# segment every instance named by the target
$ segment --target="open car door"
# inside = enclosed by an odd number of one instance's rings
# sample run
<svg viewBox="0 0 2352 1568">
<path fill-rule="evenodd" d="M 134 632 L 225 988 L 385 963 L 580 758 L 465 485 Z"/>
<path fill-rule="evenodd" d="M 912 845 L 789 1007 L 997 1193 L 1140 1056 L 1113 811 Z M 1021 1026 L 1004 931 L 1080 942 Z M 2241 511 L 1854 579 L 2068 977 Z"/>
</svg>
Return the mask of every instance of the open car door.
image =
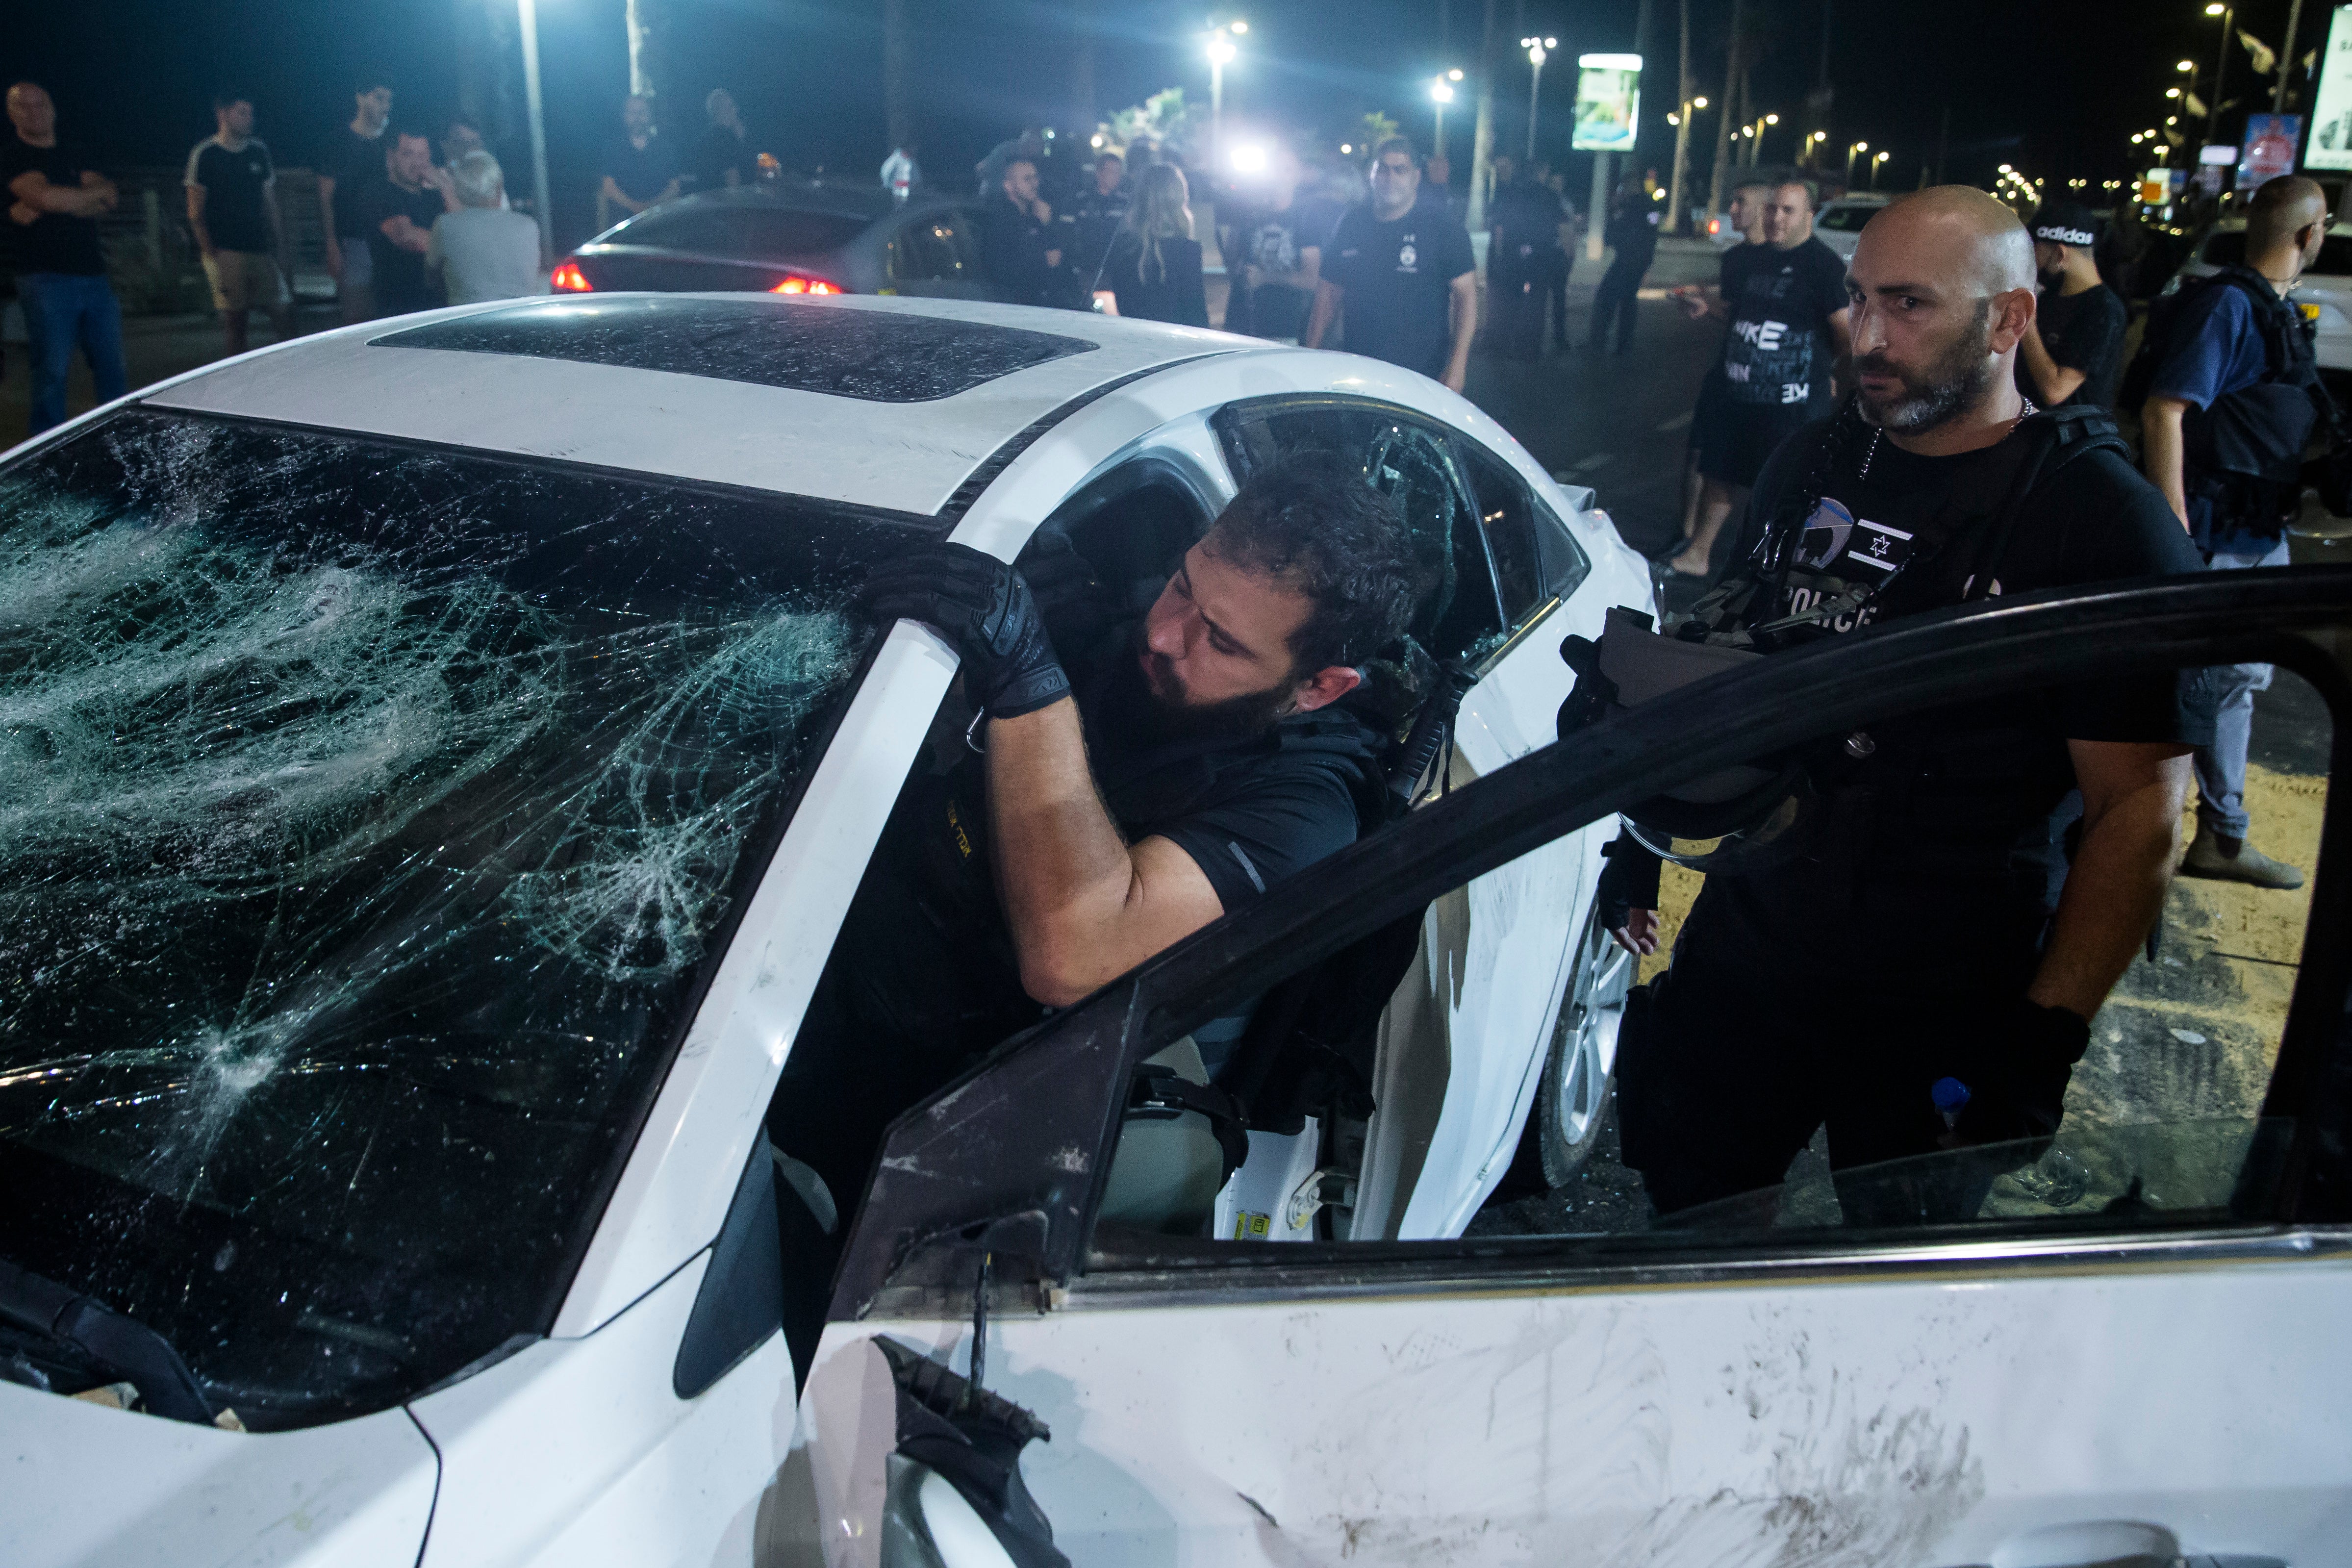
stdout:
<svg viewBox="0 0 2352 1568">
<path fill-rule="evenodd" d="M 2352 693 L 2352 571 L 2232 574 L 1924 617 L 1714 678 L 1499 770 L 1271 893 L 1024 1037 L 895 1125 L 854 1222 L 803 1398 L 801 1442 L 827 1563 L 1422 1563 L 1434 1561 L 1623 1563 L 2086 1564 L 2124 1561 L 2323 1563 L 2338 1559 L 2352 1511 L 2352 1159 L 2347 1156 L 2352 835 L 2328 793 Z M 1909 712 L 2105 673 L 2271 659 L 2327 710 L 2333 740 L 2314 777 L 2274 769 L 2280 798 L 2303 801 L 2318 868 L 2306 904 L 2216 906 L 2211 888 L 2176 889 L 2161 953 L 2102 1011 L 2055 1146 L 2023 1148 L 1959 1216 L 1891 1226 L 1846 1220 L 1838 1194 L 1948 1184 L 1939 1158 L 1808 1177 L 1664 1228 L 1585 1220 L 1574 1194 L 1553 1194 L 1552 1224 L 1444 1241 L 1324 1240 L 1278 1247 L 1097 1225 L 1136 1068 L 1191 1028 L 1410 910 L 1685 780 Z M 998 1461 L 990 1472 L 901 1405 L 909 1389 Z M 1310 1205 L 1331 1184 L 1318 1171 L 1297 1195 Z"/>
</svg>

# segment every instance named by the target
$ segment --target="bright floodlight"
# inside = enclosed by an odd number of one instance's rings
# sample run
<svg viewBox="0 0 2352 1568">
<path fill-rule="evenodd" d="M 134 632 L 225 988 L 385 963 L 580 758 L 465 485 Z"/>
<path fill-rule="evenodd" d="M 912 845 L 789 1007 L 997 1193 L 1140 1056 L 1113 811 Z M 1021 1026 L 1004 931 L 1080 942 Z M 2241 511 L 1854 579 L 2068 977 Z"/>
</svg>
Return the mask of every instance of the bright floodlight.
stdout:
<svg viewBox="0 0 2352 1568">
<path fill-rule="evenodd" d="M 1431 89 L 1431 97 L 1436 102 L 1443 104 L 1454 101 L 1455 94 L 1450 82 L 1442 78 L 1434 82 Z"/>
<path fill-rule="evenodd" d="M 1704 109 L 1708 107 L 1708 100 L 1704 96 L 1698 96 L 1692 100 L 1693 106 L 1697 109 Z"/>
<path fill-rule="evenodd" d="M 1266 167 L 1267 153 L 1264 145 L 1246 143 L 1236 146 L 1232 154 L 1232 164 L 1237 172 L 1247 174 L 1261 172 Z"/>
<path fill-rule="evenodd" d="M 1465 77 L 1464 69 L 1457 68 L 1450 69 L 1446 74 L 1449 80 L 1455 81 L 1463 80 Z"/>
<path fill-rule="evenodd" d="M 1206 47 L 1207 57 L 1213 64 L 1222 67 L 1232 62 L 1237 56 L 1236 47 L 1230 37 L 1223 34 L 1213 36 Z"/>
<path fill-rule="evenodd" d="M 1769 113 L 1764 118 L 1764 123 L 1768 125 L 1778 125 L 1780 117 L 1775 113 Z"/>
<path fill-rule="evenodd" d="M 1852 145 L 1853 150 L 1858 152 L 1868 151 L 1869 144 L 1864 141 L 1858 141 Z"/>
<path fill-rule="evenodd" d="M 1249 31 L 1247 21 L 1237 19 L 1230 23 L 1230 31 L 1236 36 L 1244 35 Z"/>
<path fill-rule="evenodd" d="M 2220 0 L 2213 0 L 2204 7 L 2205 14 L 2210 16 L 2222 16 L 2227 8 Z"/>
</svg>

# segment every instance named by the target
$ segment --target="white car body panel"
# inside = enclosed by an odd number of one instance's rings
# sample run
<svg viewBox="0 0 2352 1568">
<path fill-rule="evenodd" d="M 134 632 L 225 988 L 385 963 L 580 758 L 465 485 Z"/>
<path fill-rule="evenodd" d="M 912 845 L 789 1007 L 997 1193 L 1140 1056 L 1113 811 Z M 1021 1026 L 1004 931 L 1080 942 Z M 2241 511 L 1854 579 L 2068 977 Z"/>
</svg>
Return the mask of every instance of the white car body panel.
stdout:
<svg viewBox="0 0 2352 1568">
<path fill-rule="evenodd" d="M 1827 1568 L 2090 1562 L 2114 1553 L 2049 1557 L 2028 1548 L 2066 1528 L 2127 1520 L 2183 1552 L 2261 1553 L 2301 1565 L 2337 1562 L 2352 1531 L 2352 1352 L 2343 1334 L 2352 1267 L 2341 1259 L 2072 1276 L 2001 1268 L 1958 1279 L 1541 1290 L 1491 1288 L 1357 1300 L 1102 1306 L 991 1321 L 990 1389 L 1034 1411 L 1054 1435 L 1024 1454 L 1024 1473 L 1071 1560 L 1091 1565 L 1516 1563 L 1704 1568 L 1801 1562 Z M 889 1386 L 867 1337 L 886 1333 L 945 1357 L 969 1337 L 969 1324 L 904 1321 L 830 1326 L 809 1382 L 804 1425 L 827 1564 L 875 1568 L 880 1493 L 869 1479 L 875 1384 Z"/>
<path fill-rule="evenodd" d="M 748 1563 L 766 1558 L 762 1535 L 778 1522 L 760 1506 L 789 1452 L 795 1418 L 793 1368 L 782 1338 L 774 1334 L 694 1400 L 680 1401 L 672 1388 L 672 1368 L 709 1258 L 698 1258 L 597 1332 L 577 1341 L 545 1340 L 410 1406 L 443 1458 L 442 1488 L 420 1568 L 537 1564 Z"/>
<path fill-rule="evenodd" d="M 602 303 L 641 296 L 604 295 L 458 308 L 343 329 L 302 341 L 302 352 L 232 361 L 140 400 L 157 406 L 226 414 L 747 487 L 919 513 L 936 513 L 976 467 L 1043 414 L 1120 376 L 1186 357 L 1252 347 L 1253 341 L 1191 328 L 1150 329 L 1108 318 L 962 301 L 856 297 L 825 298 L 814 308 L 882 311 L 993 322 L 1096 342 L 1097 348 L 1019 370 L 950 397 L 907 403 L 872 401 L 678 374 L 533 357 L 415 348 L 372 349 L 374 340 L 431 322 L 524 307 L 537 313 L 593 313 Z"/>
<path fill-rule="evenodd" d="M 413 1568 L 434 1514 L 437 1466 L 435 1450 L 405 1411 L 398 1408 L 287 1433 L 241 1434 L 126 1412 L 0 1382 L 0 1562 L 17 1568 L 176 1568 L 198 1563 L 230 1568 Z"/>
</svg>

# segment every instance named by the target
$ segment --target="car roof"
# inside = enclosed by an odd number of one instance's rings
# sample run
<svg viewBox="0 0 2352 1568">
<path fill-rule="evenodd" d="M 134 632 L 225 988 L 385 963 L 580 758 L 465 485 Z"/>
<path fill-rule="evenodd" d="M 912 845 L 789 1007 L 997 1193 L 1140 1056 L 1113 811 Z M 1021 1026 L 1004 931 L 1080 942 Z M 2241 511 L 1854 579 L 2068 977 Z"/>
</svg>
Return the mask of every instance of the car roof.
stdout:
<svg viewBox="0 0 2352 1568">
<path fill-rule="evenodd" d="M 1117 384 L 1183 360 L 1269 348 L 1258 341 L 1193 328 L 980 301 L 869 297 L 785 300 L 761 294 L 692 295 L 608 293 L 458 308 L 323 333 L 231 361 L 166 384 L 139 400 L 145 405 L 761 489 L 902 512 L 936 515 L 1003 449 Z"/>
</svg>

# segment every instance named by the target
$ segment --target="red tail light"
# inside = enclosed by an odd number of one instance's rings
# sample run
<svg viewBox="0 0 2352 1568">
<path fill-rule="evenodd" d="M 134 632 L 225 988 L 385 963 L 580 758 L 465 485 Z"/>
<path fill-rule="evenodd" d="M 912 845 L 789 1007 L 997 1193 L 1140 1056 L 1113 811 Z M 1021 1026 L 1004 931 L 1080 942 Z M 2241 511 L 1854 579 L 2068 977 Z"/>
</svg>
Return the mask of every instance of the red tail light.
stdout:
<svg viewBox="0 0 2352 1568">
<path fill-rule="evenodd" d="M 1707 231 L 1710 237 L 1719 235 L 1721 231 L 1721 218 L 1711 218 L 1708 223 Z"/>
<path fill-rule="evenodd" d="M 553 291 L 593 291 L 593 287 L 575 260 L 566 259 L 556 266 L 551 276 L 551 287 Z"/>
<path fill-rule="evenodd" d="M 787 275 L 771 288 L 770 292 L 786 295 L 836 295 L 845 291 L 836 285 L 822 279 L 799 275 Z"/>
</svg>

